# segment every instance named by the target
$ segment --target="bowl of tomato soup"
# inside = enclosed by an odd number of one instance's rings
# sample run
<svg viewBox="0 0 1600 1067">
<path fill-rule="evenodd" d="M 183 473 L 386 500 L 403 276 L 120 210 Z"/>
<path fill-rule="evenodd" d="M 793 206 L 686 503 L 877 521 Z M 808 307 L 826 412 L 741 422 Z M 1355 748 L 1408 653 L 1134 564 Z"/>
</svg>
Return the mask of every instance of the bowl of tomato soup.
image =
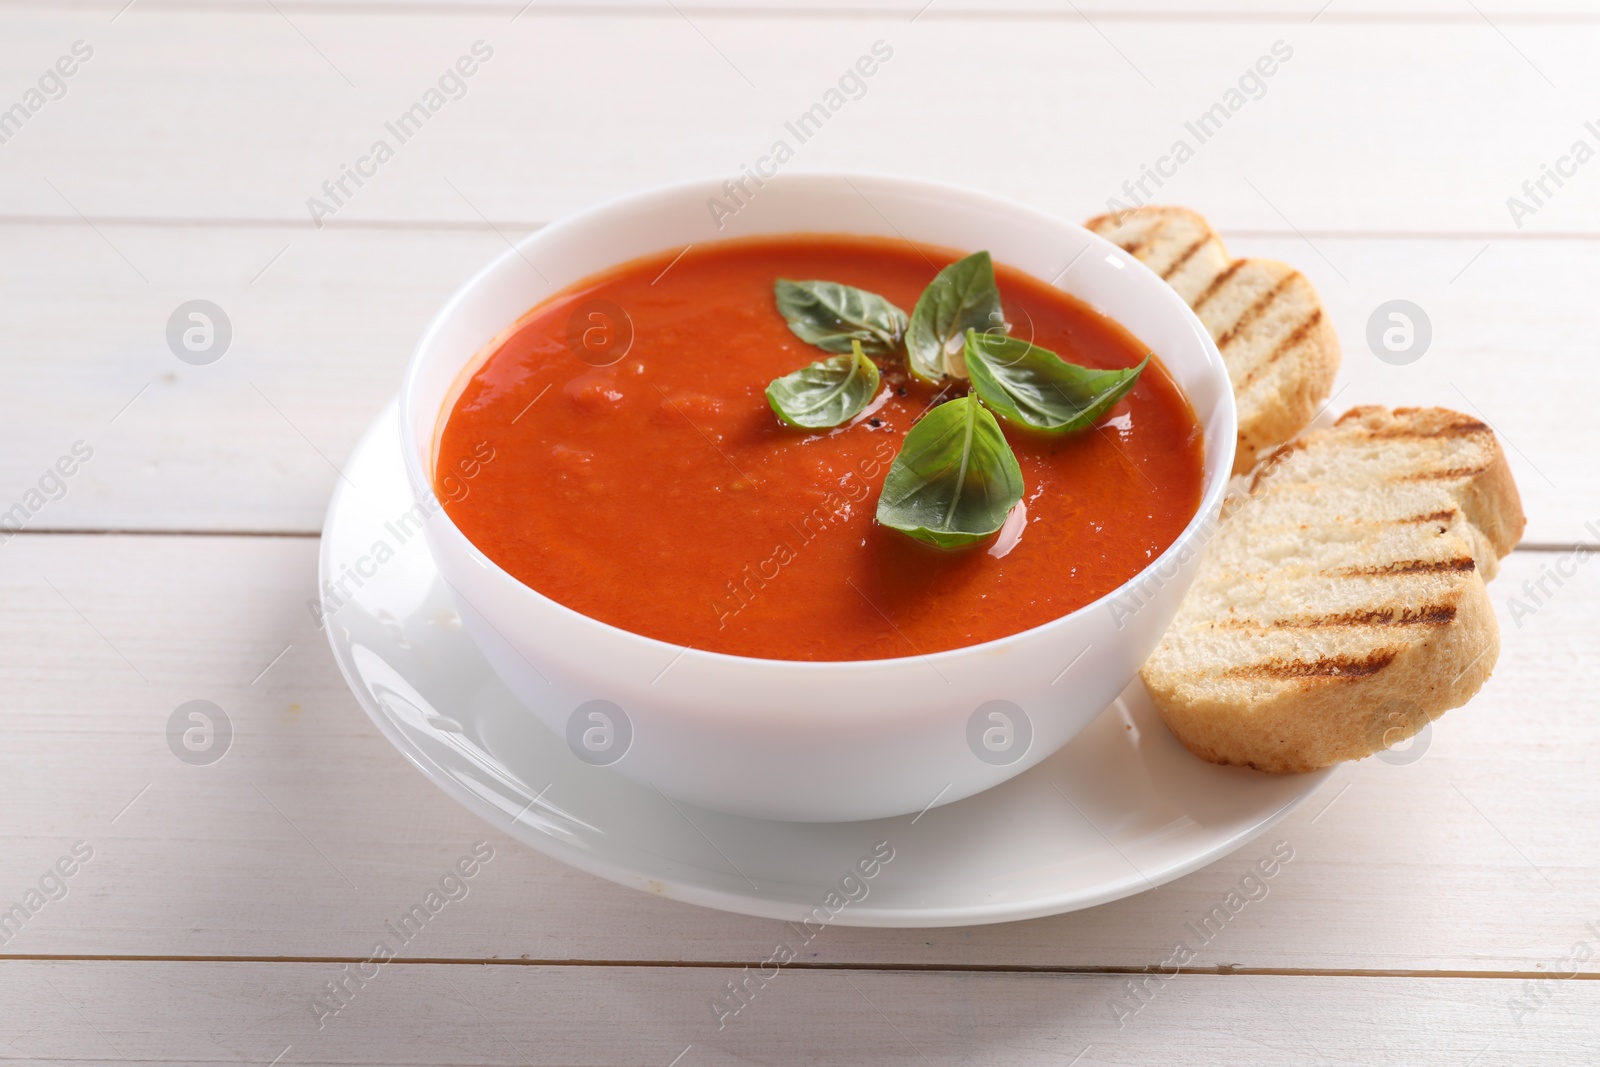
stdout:
<svg viewBox="0 0 1600 1067">
<path fill-rule="evenodd" d="M 1005 200 L 934 183 L 870 175 L 802 174 L 751 183 L 691 182 L 618 199 L 538 230 L 469 281 L 434 319 L 416 349 L 401 394 L 401 446 L 432 554 L 467 629 L 503 681 L 584 762 L 691 804 L 773 819 L 837 821 L 912 813 L 982 791 L 1030 767 L 1070 740 L 1127 686 L 1175 613 L 1226 487 L 1236 429 L 1230 384 L 1209 334 L 1175 292 L 1131 257 L 1074 224 Z M 996 532 L 945 548 L 881 521 L 880 498 L 913 429 L 976 391 L 957 371 L 929 380 L 877 332 L 860 333 L 876 346 L 854 413 L 820 429 L 789 422 L 766 391 L 774 380 L 832 356 L 774 305 L 778 279 L 824 279 L 909 312 L 940 273 L 980 248 L 990 254 L 1005 332 L 1089 372 L 1144 370 L 1091 426 L 1049 433 L 1001 417 L 984 440 L 1013 457 L 1021 491 Z M 978 412 L 960 442 L 984 433 Z"/>
</svg>

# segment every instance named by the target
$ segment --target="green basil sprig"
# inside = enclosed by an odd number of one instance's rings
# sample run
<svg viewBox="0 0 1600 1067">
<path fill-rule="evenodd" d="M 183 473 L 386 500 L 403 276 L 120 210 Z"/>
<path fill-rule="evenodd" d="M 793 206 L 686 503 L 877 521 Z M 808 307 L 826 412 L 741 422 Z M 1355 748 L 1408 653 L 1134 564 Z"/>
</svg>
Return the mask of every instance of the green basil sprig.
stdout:
<svg viewBox="0 0 1600 1067">
<path fill-rule="evenodd" d="M 1024 493 L 1023 478 L 1017 461 L 995 419 L 974 396 L 954 399 L 933 409 L 909 431 L 886 476 L 875 514 L 878 522 L 945 550 L 973 544 L 995 534 Z"/>
<path fill-rule="evenodd" d="M 953 372 L 950 346 L 970 329 L 982 331 L 1004 326 L 1004 320 L 991 257 L 986 250 L 960 259 L 940 271 L 920 296 L 913 310 L 905 335 L 909 367 L 913 374 L 926 381 L 937 382 Z"/>
<path fill-rule="evenodd" d="M 986 405 L 1007 421 L 1035 430 L 1058 434 L 1090 427 L 1131 390 L 1149 361 L 1149 354 L 1137 367 L 1121 370 L 1096 370 L 1066 362 L 1054 353 L 1023 340 L 998 333 L 985 334 L 968 329 L 963 353 L 972 388 Z"/>
<path fill-rule="evenodd" d="M 1063 361 L 1057 354 L 1007 335 L 991 257 L 980 251 L 942 269 L 920 296 L 910 316 L 878 294 L 833 282 L 779 280 L 774 284 L 778 307 L 796 336 L 835 355 L 772 381 L 765 392 L 770 405 L 784 424 L 817 431 L 845 424 L 865 410 L 880 389 L 880 372 L 868 353 L 896 355 L 903 348 L 911 374 L 930 383 L 952 376 L 969 378 L 970 393 L 933 409 L 911 428 L 887 474 L 876 510 L 877 522 L 942 549 L 974 545 L 998 532 L 1025 491 L 1020 468 L 995 415 L 1017 426 L 1057 435 L 1090 427 L 1130 391 L 1151 359 L 1127 370 L 1095 370 Z"/>
<path fill-rule="evenodd" d="M 825 429 L 843 424 L 858 415 L 872 400 L 878 391 L 880 374 L 876 364 L 866 356 L 859 341 L 852 341 L 852 351 L 818 361 L 771 382 L 766 390 L 766 396 L 773 410 L 784 423 L 803 429 Z"/>
<path fill-rule="evenodd" d="M 829 352 L 850 353 L 852 342 L 859 342 L 868 353 L 888 353 L 898 348 L 907 328 L 908 317 L 904 311 L 881 296 L 858 288 L 828 281 L 793 281 L 778 278 L 774 287 L 778 309 L 796 336 Z"/>
</svg>

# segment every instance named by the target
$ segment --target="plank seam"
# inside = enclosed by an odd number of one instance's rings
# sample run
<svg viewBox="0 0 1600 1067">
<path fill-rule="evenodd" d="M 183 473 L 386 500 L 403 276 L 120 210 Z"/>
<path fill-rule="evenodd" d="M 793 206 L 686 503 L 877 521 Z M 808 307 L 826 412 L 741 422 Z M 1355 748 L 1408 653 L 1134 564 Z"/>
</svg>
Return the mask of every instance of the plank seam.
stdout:
<svg viewBox="0 0 1600 1067">
<path fill-rule="evenodd" d="M 1393 978 L 1433 978 L 1508 981 L 1551 977 L 1549 970 L 1501 970 L 1253 967 L 1218 965 L 1210 967 L 1184 967 L 1183 975 L 1231 977 Z M 1161 973 L 1159 964 L 1142 965 L 1070 966 L 953 963 L 943 964 L 793 961 L 784 965 L 787 970 L 925 973 L 1004 973 L 1079 976 L 1116 976 Z M 761 967 L 760 959 L 720 961 L 698 960 L 527 959 L 519 958 L 438 957 L 396 958 L 389 960 L 389 965 L 611 968 L 624 969 L 698 969 L 713 970 Z M 265 964 L 358 964 L 368 962 L 368 956 L 311 956 L 84 954 L 0 954 L 0 962 L 212 963 Z M 1564 980 L 1600 980 L 1600 972 L 1579 972 Z"/>
<path fill-rule="evenodd" d="M 258 16 L 274 13 L 274 7 L 299 13 L 387 17 L 391 16 L 436 17 L 502 15 L 523 10 L 528 18 L 610 18 L 625 17 L 676 20 L 686 14 L 694 18 L 766 20 L 881 20 L 908 21 L 910 14 L 929 21 L 961 22 L 1044 21 L 1083 23 L 1090 30 L 1089 21 L 1126 24 L 1149 23 L 1308 24 L 1312 21 L 1358 25 L 1380 24 L 1481 25 L 1484 18 L 1476 12 L 1367 11 L 1307 13 L 1286 11 L 1223 10 L 1199 12 L 1154 8 L 1144 10 L 1100 9 L 967 8 L 915 10 L 909 6 L 812 7 L 736 5 L 662 5 L 618 3 L 527 5 L 521 0 L 450 5 L 427 3 L 282 0 L 273 5 L 261 0 L 220 3 L 215 0 L 146 0 L 137 7 L 140 13 L 193 13 Z M 1497 23 L 1529 25 L 1585 25 L 1600 22 L 1600 12 L 1498 11 L 1493 15 Z M 0 11 L 114 11 L 126 6 L 125 0 L 89 0 L 85 2 L 0 1 Z"/>
</svg>

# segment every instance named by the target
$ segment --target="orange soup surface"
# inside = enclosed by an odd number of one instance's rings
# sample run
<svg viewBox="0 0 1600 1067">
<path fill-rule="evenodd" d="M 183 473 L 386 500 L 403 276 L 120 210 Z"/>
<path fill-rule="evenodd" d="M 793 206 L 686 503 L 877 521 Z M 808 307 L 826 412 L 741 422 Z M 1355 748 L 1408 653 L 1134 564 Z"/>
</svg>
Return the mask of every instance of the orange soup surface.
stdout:
<svg viewBox="0 0 1600 1067">
<path fill-rule="evenodd" d="M 1134 576 L 1173 542 L 1198 509 L 1202 478 L 1202 434 L 1187 400 L 1156 359 L 1098 427 L 1056 438 L 1001 424 L 1023 470 L 1024 503 L 992 541 L 960 550 L 935 549 L 874 521 L 879 490 L 907 431 L 926 409 L 965 391 L 961 382 L 944 392 L 910 378 L 902 354 L 874 357 L 883 371 L 879 397 L 855 422 L 831 431 L 807 432 L 781 425 L 763 394 L 769 381 L 829 355 L 793 335 L 774 304 L 777 278 L 837 281 L 879 293 L 909 313 L 934 274 L 958 256 L 894 241 L 840 237 L 783 237 L 697 245 L 630 263 L 574 287 L 527 313 L 467 379 L 449 411 L 437 447 L 436 490 L 452 520 L 485 555 L 533 589 L 587 616 L 675 645 L 746 656 L 794 660 L 847 660 L 912 656 L 977 644 L 1046 623 L 1099 598 Z M 1147 349 L 1120 325 L 1049 284 L 996 264 L 998 284 L 1011 333 L 1095 369 L 1134 367 Z"/>
</svg>

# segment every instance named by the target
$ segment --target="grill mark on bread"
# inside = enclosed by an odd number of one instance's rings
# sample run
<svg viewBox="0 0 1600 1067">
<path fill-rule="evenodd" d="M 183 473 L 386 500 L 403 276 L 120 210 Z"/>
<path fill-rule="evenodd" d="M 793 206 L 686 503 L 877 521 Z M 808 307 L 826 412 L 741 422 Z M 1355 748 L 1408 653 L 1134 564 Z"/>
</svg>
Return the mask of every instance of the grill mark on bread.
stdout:
<svg viewBox="0 0 1600 1067">
<path fill-rule="evenodd" d="M 1263 479 L 1267 477 L 1284 461 L 1292 454 L 1303 447 L 1303 442 L 1291 442 L 1279 446 L 1258 463 L 1251 477 L 1246 495 L 1253 495 Z M 1239 504 L 1245 502 L 1241 497 Z"/>
<path fill-rule="evenodd" d="M 1365 567 L 1347 567 L 1324 573 L 1340 577 L 1376 577 L 1435 573 L 1470 572 L 1476 569 L 1475 560 L 1469 556 L 1438 560 L 1420 560 L 1398 561 L 1382 565 Z"/>
<path fill-rule="evenodd" d="M 1282 278 L 1247 308 L 1216 340 L 1219 349 L 1224 349 L 1257 319 L 1268 310 L 1278 297 L 1299 275 L 1292 271 Z"/>
<path fill-rule="evenodd" d="M 1229 265 L 1216 275 L 1208 285 L 1195 299 L 1191 305 L 1192 310 L 1198 313 L 1205 303 L 1209 300 L 1248 262 L 1243 259 L 1235 259 Z"/>
<path fill-rule="evenodd" d="M 1388 667 L 1398 655 L 1397 649 L 1380 649 L 1363 656 L 1325 656 L 1309 661 L 1273 659 L 1231 668 L 1223 672 L 1223 677 L 1238 678 L 1265 678 L 1279 680 L 1310 679 L 1356 679 L 1373 675 Z"/>
<path fill-rule="evenodd" d="M 1137 258 L 1139 251 L 1155 240 L 1166 228 L 1169 222 L 1169 217 L 1162 216 L 1157 222 L 1142 233 L 1122 246 L 1127 253 Z"/>
<path fill-rule="evenodd" d="M 1454 520 L 1459 513 L 1454 509 L 1446 509 L 1427 514 L 1392 520 L 1397 523 L 1410 524 L 1417 524 L 1437 522 L 1448 522 Z"/>
<path fill-rule="evenodd" d="M 1312 329 L 1320 323 L 1322 318 L 1322 310 L 1320 306 L 1312 311 L 1291 331 L 1277 343 L 1268 355 L 1247 373 L 1236 388 L 1236 393 L 1241 393 L 1260 375 L 1284 355 L 1302 342 Z"/>
<path fill-rule="evenodd" d="M 1309 629 L 1342 626 L 1446 625 L 1455 619 L 1458 607 L 1453 603 L 1425 605 L 1415 609 L 1403 606 L 1352 611 L 1321 616 L 1286 620 L 1275 620 L 1270 624 L 1273 629 Z"/>
<path fill-rule="evenodd" d="M 1459 467 L 1420 472 L 1404 476 L 1397 480 L 1404 481 L 1422 481 L 1451 479 L 1475 477 L 1487 471 L 1488 466 L 1476 466 L 1474 467 Z"/>
<path fill-rule="evenodd" d="M 1116 243 L 1120 243 L 1111 235 L 1120 230 L 1128 224 L 1129 220 L 1138 219 L 1158 209 L 1130 207 L 1118 211 L 1106 213 L 1095 217 L 1085 224 L 1091 231 L 1106 237 Z"/>
<path fill-rule="evenodd" d="M 1165 281 L 1187 264 L 1195 255 L 1213 239 L 1213 234 L 1205 233 L 1192 243 L 1169 265 L 1160 273 L 1160 277 Z"/>
<path fill-rule="evenodd" d="M 1366 436 L 1373 439 L 1416 439 L 1465 438 L 1490 432 L 1489 427 L 1481 423 L 1470 422 L 1453 424 L 1436 429 L 1428 430 L 1412 427 L 1400 426 L 1365 430 Z"/>
<path fill-rule="evenodd" d="M 1313 616 L 1296 616 L 1263 622 L 1256 620 L 1231 618 L 1217 621 L 1219 625 L 1229 629 L 1280 630 L 1304 630 L 1339 627 L 1398 626 L 1426 625 L 1431 626 L 1447 625 L 1455 620 L 1458 606 L 1453 602 L 1429 604 L 1416 608 L 1400 605 L 1350 611 Z"/>
</svg>

